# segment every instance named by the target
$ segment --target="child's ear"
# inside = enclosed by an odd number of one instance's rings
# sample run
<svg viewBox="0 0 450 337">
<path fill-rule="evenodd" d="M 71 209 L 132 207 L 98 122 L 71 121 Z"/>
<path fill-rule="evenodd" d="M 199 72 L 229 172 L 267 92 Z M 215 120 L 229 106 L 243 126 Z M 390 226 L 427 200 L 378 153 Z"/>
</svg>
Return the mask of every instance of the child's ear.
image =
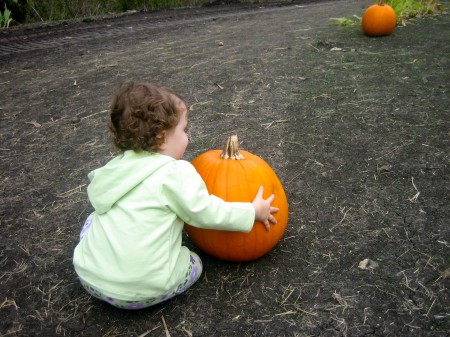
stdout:
<svg viewBox="0 0 450 337">
<path fill-rule="evenodd" d="M 158 143 L 162 140 L 162 141 L 159 146 L 159 150 L 165 150 L 167 144 L 166 143 L 166 131 L 162 131 L 161 133 L 157 135 Z"/>
</svg>

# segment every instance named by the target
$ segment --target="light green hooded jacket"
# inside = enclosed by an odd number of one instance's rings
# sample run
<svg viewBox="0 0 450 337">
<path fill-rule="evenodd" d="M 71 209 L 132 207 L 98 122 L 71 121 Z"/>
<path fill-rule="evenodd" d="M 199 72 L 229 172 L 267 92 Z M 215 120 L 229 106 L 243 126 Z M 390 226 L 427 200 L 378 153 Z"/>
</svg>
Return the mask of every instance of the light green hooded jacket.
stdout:
<svg viewBox="0 0 450 337">
<path fill-rule="evenodd" d="M 92 224 L 75 249 L 73 260 L 75 269 L 80 278 L 107 296 L 122 300 L 136 301 L 161 296 L 184 281 L 189 265 L 189 250 L 182 245 L 182 233 L 184 222 L 198 227 L 247 232 L 251 230 L 255 219 L 254 208 L 251 203 L 230 203 L 209 194 L 203 181 L 195 169 L 189 162 L 156 153 L 127 151 L 115 158 L 103 167 L 93 171 L 89 175 L 88 196 L 95 210 L 92 219 Z"/>
</svg>

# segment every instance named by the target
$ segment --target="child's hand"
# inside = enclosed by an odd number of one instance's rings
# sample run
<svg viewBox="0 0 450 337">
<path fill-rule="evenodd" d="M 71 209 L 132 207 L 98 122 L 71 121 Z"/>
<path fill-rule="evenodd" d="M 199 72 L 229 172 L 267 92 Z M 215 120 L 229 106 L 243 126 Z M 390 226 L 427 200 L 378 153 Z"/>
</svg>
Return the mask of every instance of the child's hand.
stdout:
<svg viewBox="0 0 450 337">
<path fill-rule="evenodd" d="M 255 220 L 263 223 L 267 231 L 270 231 L 270 223 L 275 224 L 278 222 L 276 220 L 271 213 L 275 213 L 279 211 L 279 209 L 271 206 L 275 196 L 273 194 L 268 198 L 264 200 L 262 196 L 263 196 L 264 187 L 262 185 L 258 190 L 257 194 L 252 203 L 255 209 Z"/>
</svg>

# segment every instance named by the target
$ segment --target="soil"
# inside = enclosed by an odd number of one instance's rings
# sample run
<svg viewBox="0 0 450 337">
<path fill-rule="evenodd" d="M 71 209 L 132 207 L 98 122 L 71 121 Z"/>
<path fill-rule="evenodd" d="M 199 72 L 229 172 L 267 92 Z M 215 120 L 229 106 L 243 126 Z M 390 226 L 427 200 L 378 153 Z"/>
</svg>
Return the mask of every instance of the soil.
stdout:
<svg viewBox="0 0 450 337">
<path fill-rule="evenodd" d="M 114 18 L 14 27 L 0 33 L 1 194 L 0 215 L 0 336 L 390 336 L 446 336 L 450 333 L 449 316 L 450 245 L 449 224 L 449 83 L 450 27 L 448 14 L 418 19 L 382 38 L 365 37 L 358 26 L 340 27 L 329 18 L 359 16 L 372 0 L 297 2 L 286 5 L 219 5 L 199 9 L 130 14 Z M 274 249 L 257 261 L 240 264 L 220 261 L 196 249 L 185 235 L 185 244 L 200 254 L 206 268 L 199 282 L 184 294 L 162 304 L 139 311 L 123 311 L 91 298 L 78 284 L 71 260 L 82 223 L 92 209 L 86 197 L 87 173 L 107 162 L 114 154 L 106 127 L 111 96 L 123 79 L 146 80 L 173 88 L 191 102 L 191 139 L 185 159 L 190 160 L 206 150 L 221 148 L 227 135 L 238 132 L 241 147 L 265 159 L 280 177 L 289 201 L 289 224 L 284 236 Z M 366 259 L 372 261 L 366 269 L 359 263 Z"/>
</svg>

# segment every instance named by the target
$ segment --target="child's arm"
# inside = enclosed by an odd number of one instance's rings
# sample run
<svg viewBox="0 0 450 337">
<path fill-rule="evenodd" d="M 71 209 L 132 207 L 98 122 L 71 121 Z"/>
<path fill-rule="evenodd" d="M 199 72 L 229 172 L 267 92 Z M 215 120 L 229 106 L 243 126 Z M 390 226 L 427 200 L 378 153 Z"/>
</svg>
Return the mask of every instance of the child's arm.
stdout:
<svg viewBox="0 0 450 337">
<path fill-rule="evenodd" d="M 248 232 L 252 229 L 255 221 L 260 221 L 265 225 L 266 229 L 270 228 L 270 223 L 277 223 L 272 214 L 279 210 L 270 206 L 274 198 L 273 195 L 267 199 L 263 199 L 263 189 L 260 188 L 253 202 L 227 202 L 213 195 L 210 195 L 204 182 L 193 166 L 188 162 L 180 160 L 166 168 L 166 179 L 162 182 L 160 194 L 161 203 L 169 208 L 180 218 L 185 222 L 193 226 L 202 228 L 224 230 Z"/>
<path fill-rule="evenodd" d="M 280 209 L 271 206 L 275 196 L 273 194 L 268 198 L 264 200 L 262 196 L 263 196 L 264 187 L 262 185 L 258 191 L 252 203 L 255 209 L 255 220 L 262 222 L 264 224 L 267 231 L 270 231 L 270 223 L 275 224 L 278 223 L 272 214 L 278 212 Z"/>
</svg>

